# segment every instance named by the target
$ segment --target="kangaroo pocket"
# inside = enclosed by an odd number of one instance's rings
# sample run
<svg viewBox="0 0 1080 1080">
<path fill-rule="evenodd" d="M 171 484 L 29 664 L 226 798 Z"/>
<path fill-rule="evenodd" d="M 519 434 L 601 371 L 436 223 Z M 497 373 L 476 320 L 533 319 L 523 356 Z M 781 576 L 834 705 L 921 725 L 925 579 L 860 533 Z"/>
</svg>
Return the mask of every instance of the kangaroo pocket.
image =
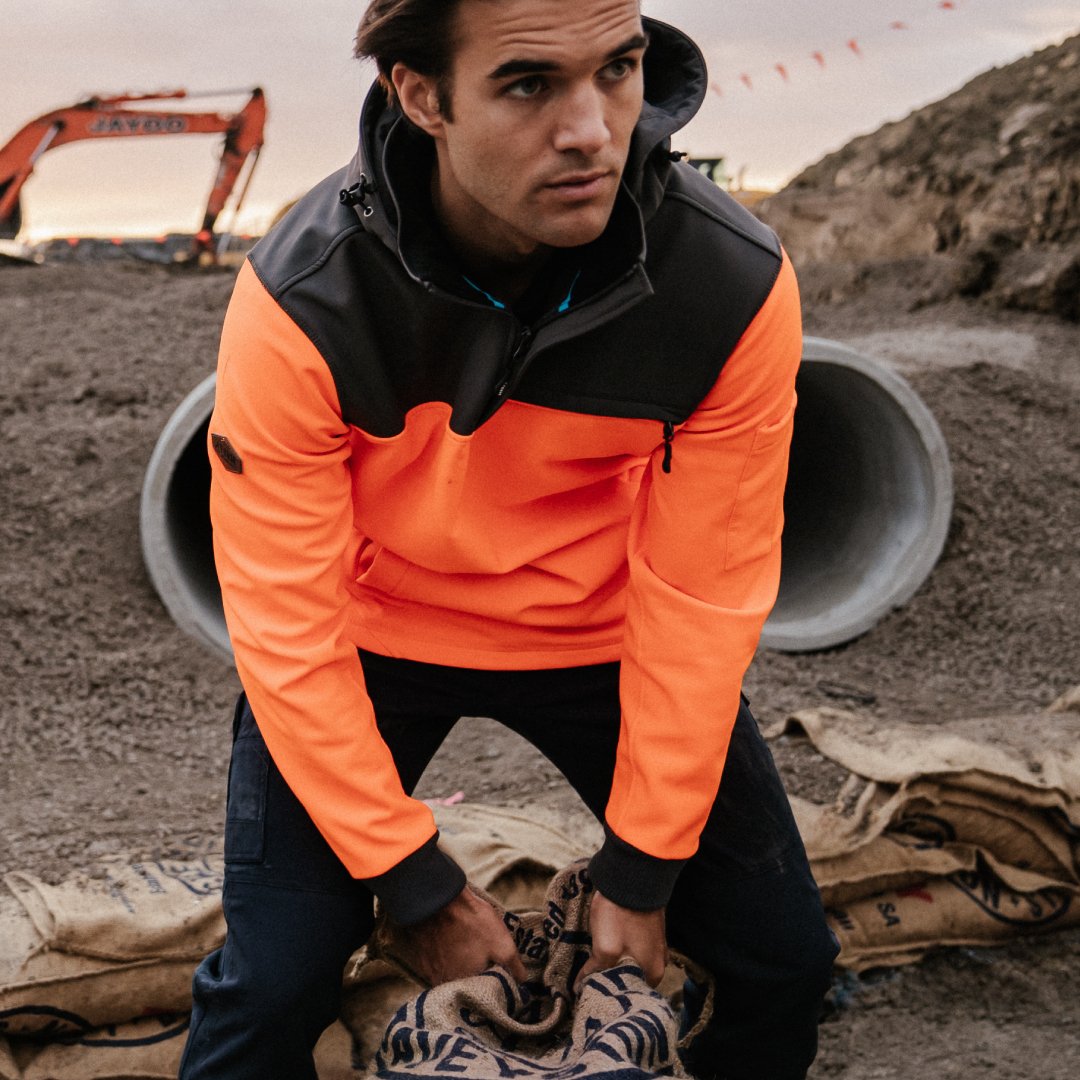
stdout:
<svg viewBox="0 0 1080 1080">
<path fill-rule="evenodd" d="M 372 540 L 365 539 L 357 553 L 353 577 L 355 589 L 362 593 L 376 592 L 386 595 L 395 595 L 411 566 L 408 561 L 397 556 Z"/>
</svg>

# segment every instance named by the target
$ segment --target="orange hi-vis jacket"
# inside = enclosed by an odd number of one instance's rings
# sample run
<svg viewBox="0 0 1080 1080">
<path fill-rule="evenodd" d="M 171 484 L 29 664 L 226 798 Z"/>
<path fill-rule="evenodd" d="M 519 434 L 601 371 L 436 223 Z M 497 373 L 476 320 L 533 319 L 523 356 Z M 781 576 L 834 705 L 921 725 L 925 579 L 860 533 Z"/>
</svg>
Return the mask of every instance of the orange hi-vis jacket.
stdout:
<svg viewBox="0 0 1080 1080">
<path fill-rule="evenodd" d="M 783 497 L 802 338 L 795 275 L 772 233 L 692 168 L 672 162 L 667 139 L 698 108 L 706 86 L 699 53 L 679 32 L 649 20 L 645 105 L 609 229 L 597 243 L 563 255 L 570 287 L 554 282 L 555 304 L 529 323 L 461 277 L 432 227 L 425 193 L 431 146 L 373 91 L 363 111 L 361 149 L 353 163 L 312 190 L 257 247 L 240 274 L 223 332 L 210 436 L 215 556 L 237 668 L 268 748 L 285 779 L 353 877 L 365 880 L 400 922 L 416 921 L 446 903 L 461 885 L 461 873 L 439 852 L 432 812 L 405 794 L 377 728 L 356 649 L 455 667 L 538 670 L 620 660 L 622 724 L 603 847 L 591 864 L 598 888 L 618 903 L 644 910 L 665 904 L 682 863 L 692 855 L 717 791 L 744 675 L 778 588 Z"/>
</svg>

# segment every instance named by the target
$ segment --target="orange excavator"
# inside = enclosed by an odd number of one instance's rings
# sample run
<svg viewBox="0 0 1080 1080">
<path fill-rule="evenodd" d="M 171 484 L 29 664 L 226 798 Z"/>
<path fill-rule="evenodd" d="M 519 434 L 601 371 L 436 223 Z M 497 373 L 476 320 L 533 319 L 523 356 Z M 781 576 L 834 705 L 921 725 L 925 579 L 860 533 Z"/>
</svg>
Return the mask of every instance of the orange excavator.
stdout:
<svg viewBox="0 0 1080 1080">
<path fill-rule="evenodd" d="M 136 104 L 189 98 L 188 92 L 182 89 L 150 94 L 128 94 L 92 97 L 77 104 L 50 112 L 29 122 L 0 148 L 0 238 L 15 238 L 21 226 L 20 191 L 44 152 L 74 141 L 107 138 L 222 133 L 225 137 L 218 169 L 194 243 L 193 257 L 215 261 L 214 226 L 247 164 L 247 175 L 235 203 L 234 218 L 242 203 L 263 143 L 266 103 L 262 88 L 254 88 L 242 110 L 232 114 L 129 107 Z"/>
</svg>

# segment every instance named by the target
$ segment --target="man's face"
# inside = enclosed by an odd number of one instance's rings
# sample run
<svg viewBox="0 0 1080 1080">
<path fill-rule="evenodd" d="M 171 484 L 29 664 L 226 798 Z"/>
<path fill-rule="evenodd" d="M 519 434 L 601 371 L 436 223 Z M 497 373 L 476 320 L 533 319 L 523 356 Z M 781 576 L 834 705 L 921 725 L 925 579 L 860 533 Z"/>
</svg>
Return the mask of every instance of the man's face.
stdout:
<svg viewBox="0 0 1080 1080">
<path fill-rule="evenodd" d="M 604 230 L 612 210 L 633 131 L 642 106 L 642 57 L 645 45 L 638 0 L 461 0 L 456 22 L 456 46 L 451 74 L 452 122 L 444 121 L 436 133 L 439 160 L 438 203 L 450 231 L 468 230 L 468 242 L 497 258 L 519 259 L 543 247 L 572 247 L 592 241 Z"/>
</svg>

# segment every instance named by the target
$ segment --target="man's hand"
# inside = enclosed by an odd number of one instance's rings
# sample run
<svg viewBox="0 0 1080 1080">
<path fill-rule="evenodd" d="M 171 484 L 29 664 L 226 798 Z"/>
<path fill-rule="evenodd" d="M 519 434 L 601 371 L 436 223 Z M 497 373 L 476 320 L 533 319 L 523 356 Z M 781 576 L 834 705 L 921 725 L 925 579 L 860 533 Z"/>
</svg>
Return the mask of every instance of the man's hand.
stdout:
<svg viewBox="0 0 1080 1080">
<path fill-rule="evenodd" d="M 415 973 L 432 986 L 479 973 L 496 964 L 503 966 L 517 982 L 525 982 L 527 975 L 510 934 L 496 910 L 467 886 L 450 904 L 423 921 L 400 931 L 398 950 L 402 958 Z"/>
<path fill-rule="evenodd" d="M 662 979 L 668 960 L 664 908 L 643 912 L 621 907 L 596 891 L 591 900 L 589 925 L 592 939 L 592 953 L 575 982 L 574 991 L 579 992 L 586 977 L 592 973 L 616 966 L 623 957 L 631 957 L 642 969 L 649 986 L 656 987 Z"/>
</svg>

